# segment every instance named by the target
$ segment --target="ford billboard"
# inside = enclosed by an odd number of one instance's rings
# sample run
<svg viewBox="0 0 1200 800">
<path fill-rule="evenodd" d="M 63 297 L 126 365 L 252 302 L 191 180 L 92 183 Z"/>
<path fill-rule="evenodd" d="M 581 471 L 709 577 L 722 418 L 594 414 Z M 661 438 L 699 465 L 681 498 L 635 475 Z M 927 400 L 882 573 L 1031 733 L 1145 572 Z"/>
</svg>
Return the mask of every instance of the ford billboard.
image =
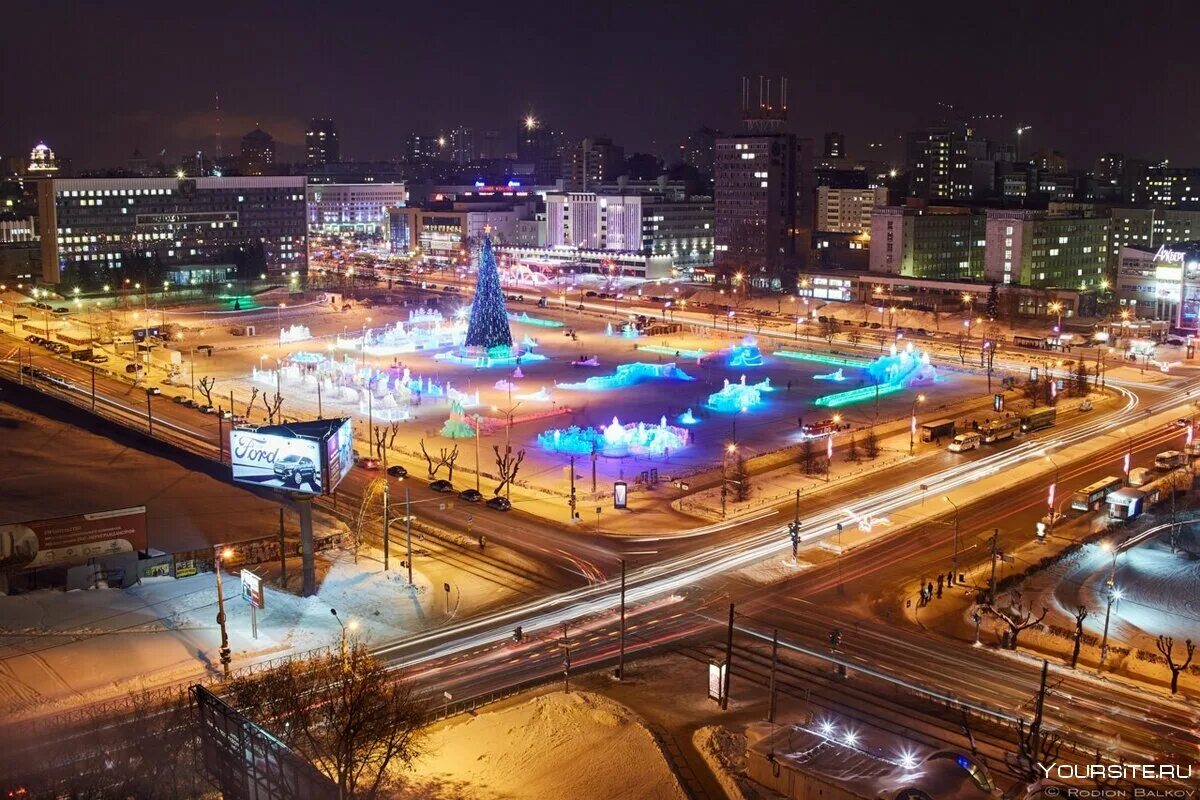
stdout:
<svg viewBox="0 0 1200 800">
<path fill-rule="evenodd" d="M 351 419 L 341 418 L 253 428 L 236 428 L 230 432 L 230 448 L 233 479 L 238 482 L 287 491 L 313 495 L 331 493 L 353 465 L 353 436 Z"/>
</svg>

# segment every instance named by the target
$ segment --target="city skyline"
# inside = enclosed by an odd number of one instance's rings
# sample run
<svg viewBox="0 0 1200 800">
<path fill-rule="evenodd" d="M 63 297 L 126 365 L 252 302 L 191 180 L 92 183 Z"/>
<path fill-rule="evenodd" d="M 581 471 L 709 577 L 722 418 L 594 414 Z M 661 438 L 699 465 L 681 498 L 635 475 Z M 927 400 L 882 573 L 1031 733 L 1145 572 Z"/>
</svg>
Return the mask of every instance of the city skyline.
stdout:
<svg viewBox="0 0 1200 800">
<path fill-rule="evenodd" d="M 32 81 L 18 80 L 21 64 L 35 63 L 45 40 L 31 35 L 8 48 L 3 91 L 9 121 L 0 137 L 0 152 L 21 156 L 41 140 L 85 170 L 121 165 L 137 147 L 146 156 L 216 150 L 216 95 L 220 96 L 223 151 L 234 152 L 241 137 L 258 123 L 279 142 L 281 161 L 303 160 L 303 131 L 310 117 L 331 117 L 342 131 L 344 158 L 371 160 L 399 157 L 407 132 L 447 132 L 456 125 L 502 130 L 513 148 L 519 123 L 528 112 L 573 136 L 606 134 L 632 151 L 671 156 L 690 130 L 704 125 L 736 129 L 742 75 L 780 75 L 790 79 L 791 130 L 818 140 L 827 129 L 845 132 L 850 157 L 868 157 L 867 144 L 878 143 L 885 159 L 901 160 L 904 134 L 948 115 L 994 117 L 980 125 L 984 135 L 1010 142 L 1018 125 L 1029 125 L 1022 148 L 1062 150 L 1073 167 L 1086 168 L 1107 150 L 1186 165 L 1200 159 L 1189 132 L 1200 120 L 1200 111 L 1172 99 L 1189 95 L 1185 81 L 1197 58 L 1183 39 L 1196 10 L 1159 4 L 1128 20 L 1113 9 L 1026 11 L 1015 5 L 999 12 L 930 5 L 921 13 L 839 7 L 742 9 L 714 2 L 681 9 L 616 4 L 562 18 L 545 7 L 407 10 L 401 24 L 381 10 L 351 6 L 335 19 L 322 19 L 316 5 L 283 17 L 265 7 L 211 4 L 202 16 L 132 1 L 121 15 L 57 4 L 21 3 L 11 11 L 17 30 L 52 30 L 57 68 Z M 1130 41 L 1175 54 L 1174 66 L 1149 82 L 1125 65 Z M 204 50 L 220 46 L 221 59 L 204 59 Z M 1004 32 L 1020 30 L 1020 48 Z"/>
</svg>

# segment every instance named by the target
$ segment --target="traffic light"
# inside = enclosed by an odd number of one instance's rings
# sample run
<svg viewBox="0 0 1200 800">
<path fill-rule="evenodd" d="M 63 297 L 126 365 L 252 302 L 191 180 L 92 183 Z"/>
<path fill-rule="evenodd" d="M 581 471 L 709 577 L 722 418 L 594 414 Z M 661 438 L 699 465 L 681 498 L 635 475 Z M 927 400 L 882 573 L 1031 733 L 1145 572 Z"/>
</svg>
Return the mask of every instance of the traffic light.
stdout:
<svg viewBox="0 0 1200 800">
<path fill-rule="evenodd" d="M 799 520 L 796 520 L 788 524 L 789 537 L 790 536 L 792 547 L 792 554 L 794 561 L 798 556 L 798 547 L 800 540 L 800 528 L 801 528 Z"/>
<path fill-rule="evenodd" d="M 831 648 L 836 650 L 840 644 L 842 635 L 840 629 L 834 628 L 829 635 L 829 640 Z"/>
</svg>

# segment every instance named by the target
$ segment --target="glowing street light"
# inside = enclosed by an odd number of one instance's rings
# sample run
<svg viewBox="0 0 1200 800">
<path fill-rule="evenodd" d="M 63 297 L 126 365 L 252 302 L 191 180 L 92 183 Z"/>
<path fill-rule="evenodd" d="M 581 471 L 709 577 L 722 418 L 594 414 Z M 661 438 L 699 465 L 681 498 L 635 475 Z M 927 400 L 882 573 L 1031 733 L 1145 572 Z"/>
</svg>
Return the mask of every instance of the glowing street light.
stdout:
<svg viewBox="0 0 1200 800">
<path fill-rule="evenodd" d="M 1123 593 L 1121 589 L 1115 586 L 1111 586 L 1108 593 L 1105 622 L 1101 648 L 1101 664 L 1103 665 L 1107 658 L 1109 649 L 1108 640 L 1109 625 L 1113 603 L 1123 598 Z"/>
<path fill-rule="evenodd" d="M 228 560 L 233 554 L 232 548 L 224 547 L 216 551 L 214 558 L 216 578 L 216 588 L 218 604 L 218 613 L 216 619 L 220 629 L 221 642 L 219 656 L 225 678 L 228 678 L 230 673 L 231 653 L 226 625 L 226 618 L 223 595 L 222 574 L 222 560 Z"/>
<path fill-rule="evenodd" d="M 910 420 L 910 456 L 914 454 L 915 446 L 915 438 L 917 426 L 916 411 L 918 404 L 924 402 L 926 398 L 924 394 L 918 394 L 914 399 L 912 404 Z"/>
</svg>

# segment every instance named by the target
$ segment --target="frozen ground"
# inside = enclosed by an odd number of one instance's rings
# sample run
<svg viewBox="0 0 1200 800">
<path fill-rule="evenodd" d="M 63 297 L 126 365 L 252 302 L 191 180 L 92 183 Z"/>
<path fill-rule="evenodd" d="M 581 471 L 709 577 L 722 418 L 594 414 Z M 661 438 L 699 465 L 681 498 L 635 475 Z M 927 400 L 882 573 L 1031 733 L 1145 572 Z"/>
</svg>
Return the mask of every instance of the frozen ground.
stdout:
<svg viewBox="0 0 1200 800">
<path fill-rule="evenodd" d="M 434 727 L 426 743 L 427 754 L 418 761 L 414 771 L 406 774 L 409 786 L 405 796 L 444 800 L 541 800 L 545 798 L 603 798 L 635 800 L 681 800 L 686 796 L 650 734 L 637 717 L 624 706 L 595 694 L 553 692 L 473 717 L 460 717 Z"/>
</svg>

